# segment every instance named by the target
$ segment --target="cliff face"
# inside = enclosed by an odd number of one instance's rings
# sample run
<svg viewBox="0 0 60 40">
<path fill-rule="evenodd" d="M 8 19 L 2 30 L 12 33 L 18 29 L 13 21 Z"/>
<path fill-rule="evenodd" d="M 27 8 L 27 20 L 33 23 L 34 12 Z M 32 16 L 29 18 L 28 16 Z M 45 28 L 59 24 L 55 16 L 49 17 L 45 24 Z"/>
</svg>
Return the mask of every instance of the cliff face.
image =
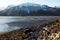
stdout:
<svg viewBox="0 0 60 40">
<path fill-rule="evenodd" d="M 38 26 L 32 26 L 27 28 L 23 28 L 9 32 L 1 34 L 0 35 L 0 39 L 2 40 L 6 39 L 4 40 L 60 40 L 60 20 L 55 20 L 57 21 L 54 21 L 50 23 L 45 24 Z"/>
</svg>

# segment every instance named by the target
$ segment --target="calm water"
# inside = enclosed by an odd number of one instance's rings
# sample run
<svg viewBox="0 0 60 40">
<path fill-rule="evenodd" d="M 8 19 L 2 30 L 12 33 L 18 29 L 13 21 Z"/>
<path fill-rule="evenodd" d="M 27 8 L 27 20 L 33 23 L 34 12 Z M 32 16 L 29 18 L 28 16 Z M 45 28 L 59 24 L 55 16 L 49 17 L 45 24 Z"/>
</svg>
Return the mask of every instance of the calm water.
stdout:
<svg viewBox="0 0 60 40">
<path fill-rule="evenodd" d="M 48 21 L 52 21 L 58 19 L 60 19 L 60 15 L 59 17 L 57 16 L 27 16 L 21 17 L 23 16 L 19 17 L 10 17 L 6 16 L 8 17 L 2 16 L 0 18 L 0 34 L 2 32 L 6 32 L 14 30 L 19 29 L 23 27 L 25 27 L 35 25 L 40 25 L 40 24 Z"/>
</svg>

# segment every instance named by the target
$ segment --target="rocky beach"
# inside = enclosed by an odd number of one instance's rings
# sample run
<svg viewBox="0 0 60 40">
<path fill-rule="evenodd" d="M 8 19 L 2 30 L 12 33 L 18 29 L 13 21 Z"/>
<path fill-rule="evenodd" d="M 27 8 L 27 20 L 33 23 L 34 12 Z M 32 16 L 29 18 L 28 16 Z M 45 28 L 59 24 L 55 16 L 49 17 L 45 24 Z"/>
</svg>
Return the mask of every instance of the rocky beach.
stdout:
<svg viewBox="0 0 60 40">
<path fill-rule="evenodd" d="M 1 33 L 0 36 L 0 40 L 60 40 L 60 19 L 56 19 L 56 20 L 49 22 L 48 21 L 42 24 L 37 25 L 33 25 L 25 27 L 18 29 L 7 32 Z M 10 23 L 10 25 L 11 25 L 11 24 Z"/>
</svg>

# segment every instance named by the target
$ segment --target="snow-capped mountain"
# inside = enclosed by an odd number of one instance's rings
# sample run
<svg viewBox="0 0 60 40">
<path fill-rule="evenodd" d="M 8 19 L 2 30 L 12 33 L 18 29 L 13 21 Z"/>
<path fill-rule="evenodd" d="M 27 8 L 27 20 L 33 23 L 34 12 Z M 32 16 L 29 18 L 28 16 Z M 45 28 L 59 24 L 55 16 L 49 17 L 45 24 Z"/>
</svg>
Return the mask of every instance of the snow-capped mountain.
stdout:
<svg viewBox="0 0 60 40">
<path fill-rule="evenodd" d="M 8 5 L 7 9 L 14 7 L 16 5 Z"/>
<path fill-rule="evenodd" d="M 1 11 L 0 16 L 1 14 L 4 15 L 2 14 L 9 16 L 30 16 L 28 15 L 34 16 L 32 15 L 36 16 L 37 14 L 37 16 L 44 15 L 60 15 L 59 14 L 59 12 L 58 13 L 58 14 L 57 13 L 56 11 L 59 11 L 60 11 L 60 9 L 52 7 L 50 7 L 46 5 L 42 5 L 34 3 L 24 3 L 16 6 L 12 5 L 11 7 L 11 5 L 6 8 L 3 12 L 3 14 Z"/>
</svg>

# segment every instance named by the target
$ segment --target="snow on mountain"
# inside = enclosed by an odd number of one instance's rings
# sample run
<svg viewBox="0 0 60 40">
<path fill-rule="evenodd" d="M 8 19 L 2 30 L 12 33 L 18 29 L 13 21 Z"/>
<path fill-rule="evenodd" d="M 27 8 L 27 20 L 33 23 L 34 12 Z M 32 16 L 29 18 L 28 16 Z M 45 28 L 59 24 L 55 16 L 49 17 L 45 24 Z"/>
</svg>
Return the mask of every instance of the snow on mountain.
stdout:
<svg viewBox="0 0 60 40">
<path fill-rule="evenodd" d="M 5 9 L 5 7 L 0 7 L 0 11 Z"/>
<path fill-rule="evenodd" d="M 60 10 L 60 9 L 57 8 L 54 8 L 54 7 L 50 7 L 46 5 L 40 5 L 40 4 L 36 4 L 36 3 L 23 3 L 23 4 L 17 5 L 15 6 L 15 5 L 10 5 L 3 11 L 4 13 L 2 15 L 5 14 L 5 15 L 19 15 L 20 16 L 20 15 L 41 15 L 42 14 L 42 15 L 45 15 L 46 14 L 47 15 L 47 13 L 50 13 L 50 16 L 52 13 L 54 14 L 57 10 Z M 55 15 L 58 14 L 56 13 Z M 58 12 L 58 13 L 60 13 Z M 44 14 L 43 14 L 44 13 Z M 48 15 L 49 15 L 49 14 Z"/>
</svg>

